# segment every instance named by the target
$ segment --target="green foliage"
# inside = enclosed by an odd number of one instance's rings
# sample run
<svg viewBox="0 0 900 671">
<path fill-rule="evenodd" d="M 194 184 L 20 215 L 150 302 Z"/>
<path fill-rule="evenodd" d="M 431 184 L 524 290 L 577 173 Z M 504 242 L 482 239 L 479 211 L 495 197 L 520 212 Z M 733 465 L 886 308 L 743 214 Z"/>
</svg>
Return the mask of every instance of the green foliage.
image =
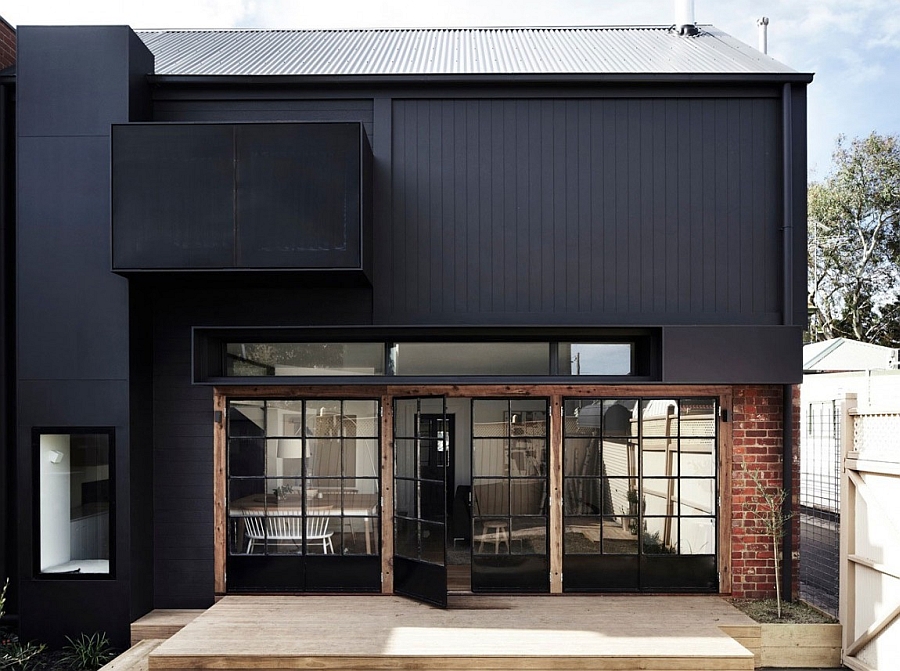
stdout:
<svg viewBox="0 0 900 671">
<path fill-rule="evenodd" d="M 26 671 L 35 668 L 35 658 L 45 650 L 46 646 L 42 644 L 27 643 L 23 644 L 16 640 L 9 639 L 0 640 L 0 669 L 10 669 L 16 671 Z"/>
<path fill-rule="evenodd" d="M 69 644 L 63 647 L 63 662 L 76 671 L 95 671 L 115 657 L 115 653 L 112 648 L 106 634 L 96 633 L 90 636 L 83 633 L 74 640 L 66 636 Z"/>
<path fill-rule="evenodd" d="M 810 337 L 812 341 L 841 337 L 890 346 L 900 346 L 900 272 L 897 267 L 900 256 L 900 137 L 889 135 L 874 134 L 848 142 L 839 136 L 833 158 L 832 174 L 823 181 L 810 184 L 808 195 L 808 272 L 810 315 Z"/>
<path fill-rule="evenodd" d="M 34 659 L 43 652 L 46 646 L 42 644 L 27 643 L 23 644 L 18 641 L 18 637 L 14 634 L 0 631 L 0 669 L 20 670 L 24 671 L 30 668 Z M 0 593 L 0 620 L 5 613 L 6 596 L 10 580 L 7 578 Z"/>
</svg>

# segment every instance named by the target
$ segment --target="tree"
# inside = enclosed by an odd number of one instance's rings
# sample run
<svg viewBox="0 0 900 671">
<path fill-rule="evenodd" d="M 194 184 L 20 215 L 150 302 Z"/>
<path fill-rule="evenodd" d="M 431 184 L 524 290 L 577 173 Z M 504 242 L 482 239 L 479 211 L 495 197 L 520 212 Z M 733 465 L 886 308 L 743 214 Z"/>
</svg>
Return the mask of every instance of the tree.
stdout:
<svg viewBox="0 0 900 671">
<path fill-rule="evenodd" d="M 837 337 L 845 337 L 872 343 L 895 346 L 900 335 L 900 273 L 897 262 L 900 257 L 900 140 L 897 136 L 872 134 L 865 138 L 852 140 L 848 145 L 845 137 L 839 136 L 833 156 L 832 173 L 824 181 L 811 183 L 808 196 L 809 226 L 808 250 L 810 321 L 810 338 L 814 341 Z"/>
<path fill-rule="evenodd" d="M 777 617 L 782 618 L 781 572 L 782 560 L 780 549 L 780 542 L 787 531 L 792 514 L 785 512 L 786 491 L 781 488 L 766 485 L 761 478 L 760 474 L 749 468 L 746 463 L 742 463 L 742 468 L 753 484 L 753 492 L 742 506 L 748 518 L 755 521 L 759 527 L 759 531 L 771 541 L 774 567 L 774 575 L 776 591 Z"/>
</svg>

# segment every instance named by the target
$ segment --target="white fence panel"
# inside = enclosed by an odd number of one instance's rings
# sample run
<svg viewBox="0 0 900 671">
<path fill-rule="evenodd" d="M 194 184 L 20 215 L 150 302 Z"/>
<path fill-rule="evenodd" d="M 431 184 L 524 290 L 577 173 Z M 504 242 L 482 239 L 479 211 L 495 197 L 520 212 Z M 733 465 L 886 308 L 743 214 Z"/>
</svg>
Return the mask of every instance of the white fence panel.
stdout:
<svg viewBox="0 0 900 671">
<path fill-rule="evenodd" d="M 844 455 L 842 481 L 841 572 L 841 619 L 844 634 L 843 663 L 856 671 L 893 670 L 900 659 L 900 411 L 894 412 L 853 412 L 853 449 Z"/>
</svg>

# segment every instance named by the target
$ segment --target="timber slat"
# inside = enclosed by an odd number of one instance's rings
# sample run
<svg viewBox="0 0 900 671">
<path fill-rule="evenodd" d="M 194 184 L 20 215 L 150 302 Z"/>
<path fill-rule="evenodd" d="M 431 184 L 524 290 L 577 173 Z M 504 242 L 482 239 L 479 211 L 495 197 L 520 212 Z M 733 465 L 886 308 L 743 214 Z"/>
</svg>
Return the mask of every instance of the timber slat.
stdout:
<svg viewBox="0 0 900 671">
<path fill-rule="evenodd" d="M 205 609 L 159 609 L 150 612 L 131 624 L 131 645 L 134 646 L 141 641 L 147 639 L 166 639 L 172 636 L 205 611 Z"/>
<path fill-rule="evenodd" d="M 150 656 L 150 669 L 344 669 L 349 671 L 415 669 L 442 671 L 502 671 L 509 668 L 524 671 L 585 671 L 589 669 L 616 671 L 748 671 L 754 668 L 754 655 L 721 630 L 718 625 L 752 626 L 751 620 L 718 597 L 592 596 L 493 597 L 485 596 L 451 597 L 448 610 L 441 610 L 396 597 L 334 596 L 228 596 L 157 648 Z"/>
<path fill-rule="evenodd" d="M 150 653 L 163 642 L 163 639 L 145 639 L 135 644 L 130 648 L 102 667 L 99 671 L 148 671 L 148 658 Z"/>
</svg>

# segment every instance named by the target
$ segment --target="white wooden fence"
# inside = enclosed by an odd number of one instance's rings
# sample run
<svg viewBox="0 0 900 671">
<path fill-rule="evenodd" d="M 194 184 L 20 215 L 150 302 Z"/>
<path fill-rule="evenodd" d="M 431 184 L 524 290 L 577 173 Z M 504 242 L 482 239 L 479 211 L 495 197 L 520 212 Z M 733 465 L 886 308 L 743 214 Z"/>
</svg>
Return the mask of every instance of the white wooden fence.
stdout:
<svg viewBox="0 0 900 671">
<path fill-rule="evenodd" d="M 844 446 L 841 506 L 841 562 L 840 619 L 843 626 L 843 664 L 857 671 L 900 669 L 900 411 L 855 410 L 855 395 L 848 395 L 844 406 L 848 409 L 843 426 L 846 433 L 841 442 Z"/>
</svg>

